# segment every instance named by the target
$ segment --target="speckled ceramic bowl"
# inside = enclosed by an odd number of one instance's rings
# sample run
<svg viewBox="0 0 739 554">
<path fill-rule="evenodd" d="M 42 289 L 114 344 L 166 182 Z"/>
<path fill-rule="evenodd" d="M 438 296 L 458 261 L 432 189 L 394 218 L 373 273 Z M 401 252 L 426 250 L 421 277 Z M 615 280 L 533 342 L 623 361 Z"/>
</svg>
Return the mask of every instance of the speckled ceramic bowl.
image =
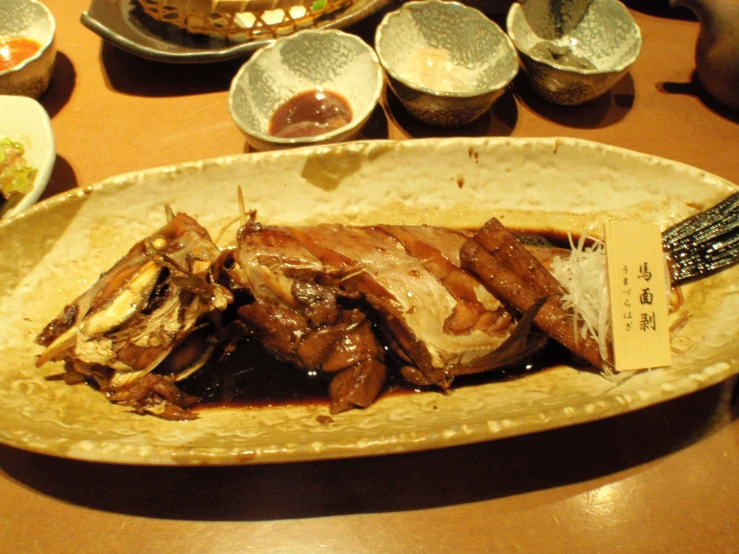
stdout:
<svg viewBox="0 0 739 554">
<path fill-rule="evenodd" d="M 267 150 L 312 144 L 334 143 L 352 139 L 359 133 L 377 105 L 383 86 L 383 73 L 374 50 L 357 36 L 335 30 L 306 30 L 278 40 L 255 53 L 241 68 L 233 80 L 230 88 L 229 105 L 233 119 L 246 136 L 247 142 L 257 150 Z M 351 119 L 346 125 L 317 136 L 282 138 L 270 134 L 270 125 L 277 109 L 299 94 L 317 89 L 334 93 L 345 100 L 351 111 Z"/>
<path fill-rule="evenodd" d="M 448 127 L 458 126 L 471 122 L 484 114 L 503 93 L 518 71 L 519 63 L 515 48 L 506 34 L 492 21 L 479 11 L 456 2 L 426 0 L 404 4 L 400 9 L 386 14 L 376 31 L 375 45 L 380 61 L 387 73 L 390 86 L 409 113 L 426 123 Z"/>
<path fill-rule="evenodd" d="M 0 38 L 25 37 L 39 42 L 41 47 L 34 55 L 11 68 L 0 72 L 0 94 L 27 96 L 37 98 L 47 89 L 52 75 L 56 56 L 55 37 L 56 24 L 53 15 L 45 5 L 35 0 L 0 0 Z"/>
<path fill-rule="evenodd" d="M 535 92 L 547 101 L 561 105 L 579 105 L 600 97 L 612 88 L 628 70 L 639 55 L 642 43 L 640 30 L 627 8 L 617 0 L 526 0 L 512 5 L 507 15 L 507 31 L 519 52 L 525 72 Z"/>
</svg>

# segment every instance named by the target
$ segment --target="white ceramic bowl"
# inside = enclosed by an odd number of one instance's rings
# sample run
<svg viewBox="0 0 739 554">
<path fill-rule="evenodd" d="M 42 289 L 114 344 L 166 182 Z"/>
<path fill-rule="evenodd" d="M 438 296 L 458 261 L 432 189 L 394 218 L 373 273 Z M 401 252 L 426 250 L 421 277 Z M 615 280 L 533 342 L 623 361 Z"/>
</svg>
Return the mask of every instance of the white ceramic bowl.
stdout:
<svg viewBox="0 0 739 554">
<path fill-rule="evenodd" d="M 0 94 L 12 95 L 21 95 L 37 98 L 47 89 L 51 78 L 56 57 L 55 36 L 56 22 L 50 10 L 43 4 L 35 0 L 0 0 L 0 37 L 6 38 L 23 37 L 35 40 L 41 44 L 40 48 L 34 55 L 15 66 L 0 72 Z"/>
<path fill-rule="evenodd" d="M 640 30 L 627 8 L 617 0 L 527 0 L 512 5 L 507 16 L 507 31 L 519 52 L 525 72 L 535 92 L 547 101 L 561 105 L 579 105 L 602 96 L 618 82 L 638 57 L 642 43 Z"/>
<path fill-rule="evenodd" d="M 416 118 L 433 125 L 453 127 L 469 123 L 484 114 L 502 94 L 518 72 L 519 62 L 515 48 L 506 34 L 480 11 L 455 2 L 424 0 L 406 4 L 385 16 L 376 31 L 375 46 L 379 59 L 388 75 L 390 86 L 406 109 Z"/>
<path fill-rule="evenodd" d="M 22 96 L 7 96 L 0 96 L 0 138 L 8 138 L 23 145 L 25 152 L 23 157 L 27 165 L 37 170 L 31 189 L 20 201 L 3 213 L 3 219 L 18 214 L 37 202 L 46 187 L 54 165 L 56 156 L 55 149 L 55 142 L 49 117 L 45 109 L 34 99 Z"/>
<path fill-rule="evenodd" d="M 383 73 L 376 55 L 372 48 L 358 37 L 338 30 L 306 30 L 280 39 L 256 52 L 241 68 L 232 81 L 229 96 L 229 108 L 234 121 L 245 134 L 249 144 L 257 150 L 267 150 L 312 144 L 334 143 L 352 139 L 359 133 L 378 103 L 383 85 Z M 330 92 L 342 97 L 351 109 L 351 118 L 349 123 L 339 128 L 316 136 L 285 138 L 270 135 L 270 124 L 277 109 L 291 99 L 304 92 L 317 89 Z"/>
</svg>

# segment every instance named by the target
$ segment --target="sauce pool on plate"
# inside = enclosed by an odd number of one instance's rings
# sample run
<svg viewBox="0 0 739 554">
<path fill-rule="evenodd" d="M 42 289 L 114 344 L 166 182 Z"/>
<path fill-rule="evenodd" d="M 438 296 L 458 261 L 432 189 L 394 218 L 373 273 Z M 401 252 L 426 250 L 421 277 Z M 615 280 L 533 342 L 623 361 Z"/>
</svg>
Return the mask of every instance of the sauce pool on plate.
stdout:
<svg viewBox="0 0 739 554">
<path fill-rule="evenodd" d="M 16 66 L 25 60 L 33 56 L 41 48 L 41 44 L 35 40 L 23 37 L 0 38 L 0 71 L 4 71 Z"/>
<path fill-rule="evenodd" d="M 352 111 L 347 101 L 339 95 L 330 91 L 321 89 L 316 89 L 299 93 L 277 108 L 270 121 L 269 134 L 281 138 L 293 138 L 318 136 L 340 128 L 348 124 L 352 119 Z"/>
</svg>

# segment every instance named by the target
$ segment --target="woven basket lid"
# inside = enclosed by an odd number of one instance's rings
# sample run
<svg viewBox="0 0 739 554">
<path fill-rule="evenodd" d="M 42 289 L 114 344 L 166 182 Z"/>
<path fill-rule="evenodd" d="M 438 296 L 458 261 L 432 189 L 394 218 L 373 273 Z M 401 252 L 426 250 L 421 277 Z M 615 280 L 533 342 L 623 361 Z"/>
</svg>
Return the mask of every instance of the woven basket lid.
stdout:
<svg viewBox="0 0 739 554">
<path fill-rule="evenodd" d="M 176 8 L 207 13 L 231 14 L 249 12 L 262 12 L 281 9 L 286 11 L 293 7 L 305 5 L 305 0 L 159 0 L 167 7 Z"/>
</svg>

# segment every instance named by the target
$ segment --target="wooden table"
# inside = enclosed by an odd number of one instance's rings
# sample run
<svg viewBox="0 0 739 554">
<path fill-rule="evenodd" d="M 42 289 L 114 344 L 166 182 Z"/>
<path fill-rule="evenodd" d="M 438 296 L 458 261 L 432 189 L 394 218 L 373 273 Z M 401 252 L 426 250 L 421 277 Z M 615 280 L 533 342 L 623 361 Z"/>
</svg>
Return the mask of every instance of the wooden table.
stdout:
<svg viewBox="0 0 739 554">
<path fill-rule="evenodd" d="M 736 552 L 739 544 L 739 408 L 736 378 L 706 390 L 624 416 L 545 433 L 446 450 L 375 458 L 286 465 L 209 468 L 122 467 L 55 459 L 0 446 L 0 552 L 609 552 Z M 57 20 L 59 57 L 52 85 L 41 101 L 51 115 L 59 154 L 46 197 L 124 172 L 246 151 L 245 141 L 228 114 L 227 88 L 241 61 L 195 66 L 173 66 L 139 59 L 104 43 L 78 22 L 87 0 L 46 0 Z M 535 98 L 521 77 L 484 119 L 455 132 L 441 132 L 412 122 L 392 97 L 384 103 L 390 120 L 375 122 L 366 133 L 369 138 L 407 138 L 448 135 L 569 136 L 598 141 L 684 162 L 739 183 L 739 118 L 709 100 L 692 77 L 698 24 L 685 13 L 674 13 L 655 2 L 632 10 L 644 37 L 641 57 L 612 93 L 590 105 L 574 109 L 552 107 Z M 372 17 L 351 30 L 370 39 L 378 18 Z"/>
</svg>

